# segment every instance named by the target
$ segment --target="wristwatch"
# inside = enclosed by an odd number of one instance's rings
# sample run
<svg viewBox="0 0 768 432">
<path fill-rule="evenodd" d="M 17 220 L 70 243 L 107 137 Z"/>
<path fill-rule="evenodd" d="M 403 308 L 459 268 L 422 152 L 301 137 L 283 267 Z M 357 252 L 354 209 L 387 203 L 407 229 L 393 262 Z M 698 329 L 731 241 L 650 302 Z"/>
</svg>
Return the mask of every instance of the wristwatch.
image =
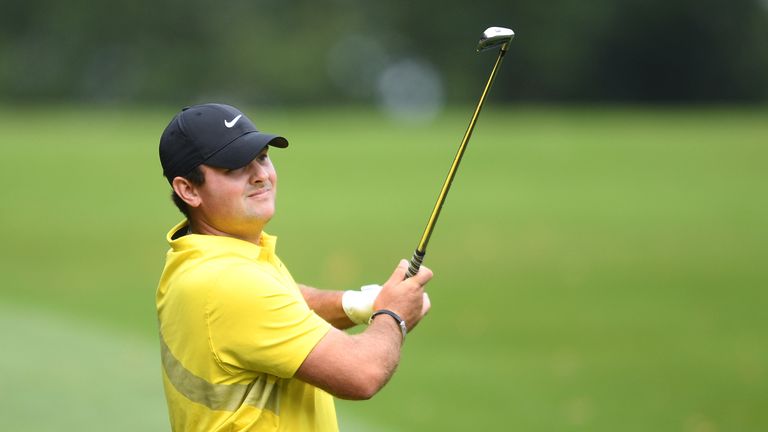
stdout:
<svg viewBox="0 0 768 432">
<path fill-rule="evenodd" d="M 403 341 L 405 340 L 407 332 L 407 327 L 405 322 L 399 315 L 392 311 L 387 309 L 382 309 L 374 312 L 369 320 L 369 325 L 376 316 L 385 314 L 390 316 L 396 321 L 400 328 L 402 335 Z"/>
</svg>

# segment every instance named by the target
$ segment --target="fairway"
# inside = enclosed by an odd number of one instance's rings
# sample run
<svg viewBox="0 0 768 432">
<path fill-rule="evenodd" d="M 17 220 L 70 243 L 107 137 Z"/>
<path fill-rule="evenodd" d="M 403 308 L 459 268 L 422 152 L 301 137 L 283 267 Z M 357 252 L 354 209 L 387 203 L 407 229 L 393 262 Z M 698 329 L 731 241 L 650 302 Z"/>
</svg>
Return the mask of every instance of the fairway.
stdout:
<svg viewBox="0 0 768 432">
<path fill-rule="evenodd" d="M 381 393 L 368 402 L 337 402 L 342 430 L 401 431 L 758 431 L 768 430 L 768 293 L 768 120 L 767 108 L 501 107 L 490 102 L 484 109 L 429 246 L 425 262 L 436 274 L 428 288 L 434 309 L 407 340 L 398 373 Z M 76 430 L 50 426 L 51 419 L 77 430 L 102 430 L 109 418 L 125 418 L 125 430 L 168 430 L 157 359 L 154 292 L 167 248 L 163 235 L 181 218 L 171 203 L 157 156 L 158 136 L 177 108 L 10 108 L 0 108 L 4 155 L 0 159 L 0 179 L 5 185 L 0 216 L 2 231 L 0 306 L 7 359 L 0 363 L 0 429 Z M 278 252 L 299 282 L 326 288 L 347 289 L 385 280 L 400 258 L 411 257 L 470 115 L 466 106 L 449 110 L 430 125 L 398 124 L 372 110 L 351 108 L 276 110 L 242 106 L 259 128 L 287 136 L 292 146 L 270 151 L 279 177 L 278 214 L 266 231 L 279 237 Z"/>
</svg>

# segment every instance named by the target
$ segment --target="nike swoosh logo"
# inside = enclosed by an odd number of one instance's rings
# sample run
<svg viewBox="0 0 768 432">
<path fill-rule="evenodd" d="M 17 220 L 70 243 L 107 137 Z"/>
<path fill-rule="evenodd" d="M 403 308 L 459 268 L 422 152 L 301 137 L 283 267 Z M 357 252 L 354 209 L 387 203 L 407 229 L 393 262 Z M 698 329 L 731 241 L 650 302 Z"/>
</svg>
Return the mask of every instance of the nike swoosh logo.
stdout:
<svg viewBox="0 0 768 432">
<path fill-rule="evenodd" d="M 242 116 L 242 114 L 237 116 L 232 120 L 230 121 L 224 120 L 224 123 L 227 128 L 232 128 Z"/>
</svg>

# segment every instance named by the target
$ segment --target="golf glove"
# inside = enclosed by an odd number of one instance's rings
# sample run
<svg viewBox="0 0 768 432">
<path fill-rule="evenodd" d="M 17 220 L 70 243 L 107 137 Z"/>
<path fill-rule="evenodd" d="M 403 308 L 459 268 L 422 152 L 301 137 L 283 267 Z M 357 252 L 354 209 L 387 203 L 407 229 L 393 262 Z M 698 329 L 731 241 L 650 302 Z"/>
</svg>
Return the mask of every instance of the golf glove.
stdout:
<svg viewBox="0 0 768 432">
<path fill-rule="evenodd" d="M 373 312 L 373 304 L 382 288 L 379 284 L 368 285 L 362 286 L 359 291 L 355 290 L 349 290 L 345 291 L 342 297 L 342 306 L 344 311 L 351 321 L 357 324 L 367 324 Z"/>
</svg>

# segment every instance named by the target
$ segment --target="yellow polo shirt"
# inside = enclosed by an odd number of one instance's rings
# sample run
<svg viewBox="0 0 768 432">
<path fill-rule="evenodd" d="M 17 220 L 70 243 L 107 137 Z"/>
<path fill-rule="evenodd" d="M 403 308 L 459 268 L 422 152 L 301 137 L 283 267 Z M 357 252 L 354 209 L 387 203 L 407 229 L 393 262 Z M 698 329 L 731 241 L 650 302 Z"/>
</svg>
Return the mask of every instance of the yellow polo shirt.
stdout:
<svg viewBox="0 0 768 432">
<path fill-rule="evenodd" d="M 276 238 L 262 233 L 260 245 L 229 237 L 191 234 L 185 235 L 187 222 L 183 221 L 166 235 L 171 247 L 167 254 L 166 264 L 158 286 L 156 301 L 159 323 L 164 386 L 172 428 L 178 431 L 338 431 L 332 395 L 292 377 L 313 348 L 330 329 L 330 325 L 310 310 L 293 278 L 275 254 Z"/>
</svg>

